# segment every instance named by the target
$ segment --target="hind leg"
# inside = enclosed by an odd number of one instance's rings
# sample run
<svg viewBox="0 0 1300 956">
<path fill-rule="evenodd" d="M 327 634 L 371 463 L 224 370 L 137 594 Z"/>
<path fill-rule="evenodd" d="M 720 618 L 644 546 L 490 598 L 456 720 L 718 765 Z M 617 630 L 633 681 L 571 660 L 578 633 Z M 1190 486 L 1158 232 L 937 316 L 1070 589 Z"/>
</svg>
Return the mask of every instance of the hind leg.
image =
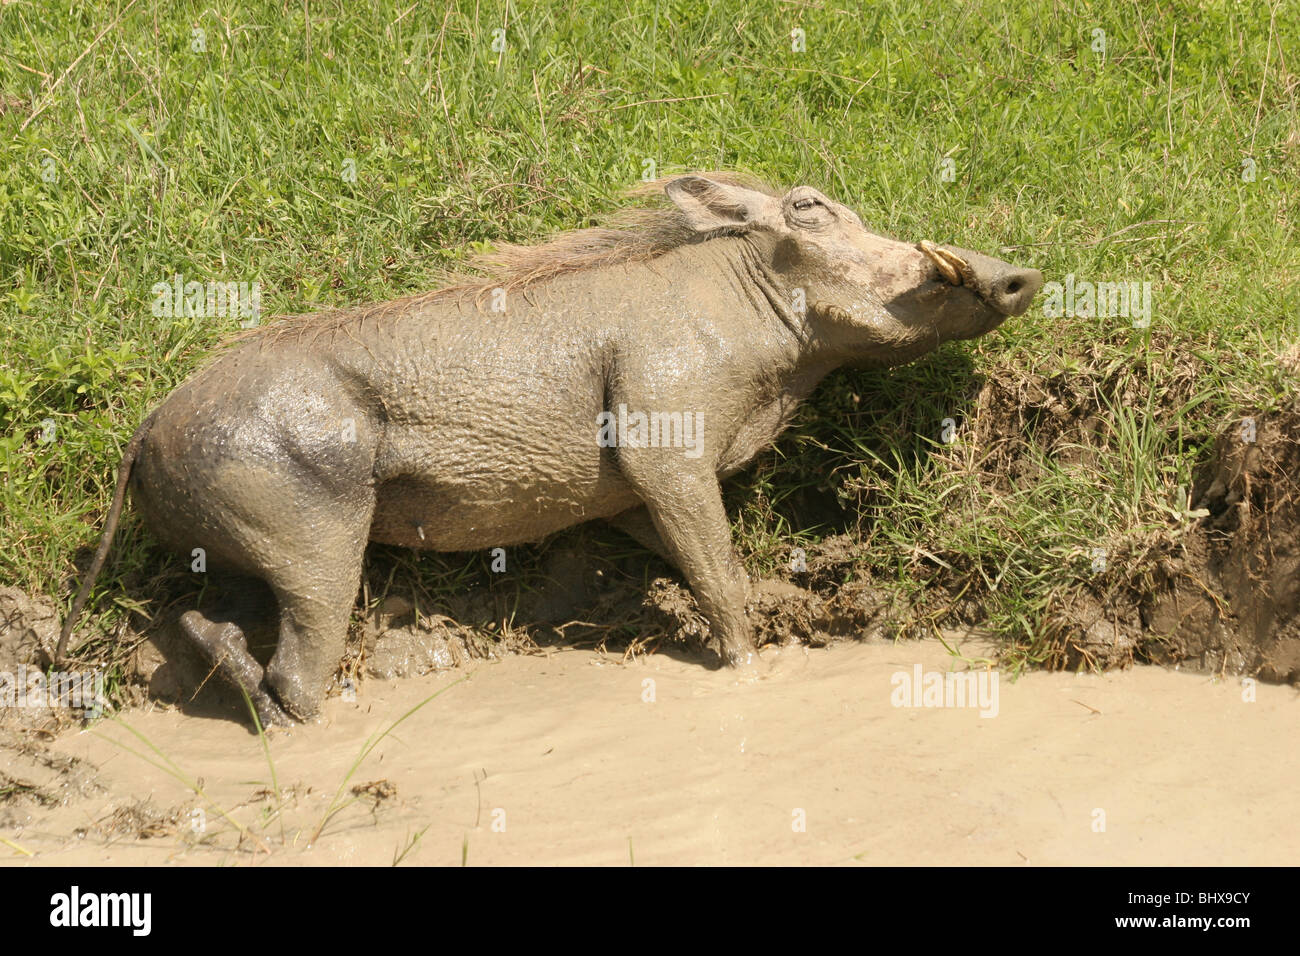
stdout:
<svg viewBox="0 0 1300 956">
<path fill-rule="evenodd" d="M 266 681 L 280 704 L 294 716 L 302 720 L 316 715 L 329 683 L 345 651 L 348 625 L 359 589 L 364 551 L 368 537 L 370 508 L 345 521 L 335 514 L 327 540 L 313 537 L 311 553 L 302 555 L 300 559 L 282 563 L 265 574 L 279 604 L 280 626 L 276 651 L 266 669 Z"/>
<path fill-rule="evenodd" d="M 244 632 L 232 619 L 241 608 L 236 604 L 228 603 L 220 608 L 209 611 L 191 610 L 182 615 L 178 623 L 194 645 L 219 675 L 247 694 L 263 727 L 292 725 L 293 721 L 274 699 L 266 686 L 263 669 L 248 651 Z"/>
<path fill-rule="evenodd" d="M 345 651 L 347 628 L 359 585 L 359 570 L 356 576 L 347 576 L 325 588 L 304 589 L 282 584 L 274 588 L 281 607 L 280 635 L 277 649 L 266 669 L 266 681 L 278 700 L 294 717 L 305 720 L 315 716 L 331 679 Z"/>
</svg>

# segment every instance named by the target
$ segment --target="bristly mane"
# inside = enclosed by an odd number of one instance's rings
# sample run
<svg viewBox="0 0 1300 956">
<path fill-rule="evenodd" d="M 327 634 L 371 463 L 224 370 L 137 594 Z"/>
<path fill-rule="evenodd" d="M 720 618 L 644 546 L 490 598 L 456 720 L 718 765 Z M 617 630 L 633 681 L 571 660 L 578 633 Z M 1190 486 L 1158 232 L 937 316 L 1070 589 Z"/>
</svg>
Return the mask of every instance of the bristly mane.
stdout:
<svg viewBox="0 0 1300 956">
<path fill-rule="evenodd" d="M 494 289 L 517 290 L 557 276 L 617 263 L 651 260 L 700 237 L 678 208 L 666 200 L 664 186 L 678 176 L 640 183 L 624 195 L 641 204 L 618 210 L 603 225 L 561 232 L 535 245 L 499 244 L 493 251 L 475 256 L 461 270 L 444 274 L 438 289 L 388 302 L 279 317 L 234 336 L 232 343 L 255 337 L 277 338 L 287 332 L 314 337 L 317 333 L 337 331 L 373 319 L 402 314 L 417 306 L 449 298 L 473 297 L 477 300 Z M 735 185 L 775 196 L 782 195 L 765 182 L 749 174 L 732 171 L 694 173 L 720 183 Z"/>
</svg>

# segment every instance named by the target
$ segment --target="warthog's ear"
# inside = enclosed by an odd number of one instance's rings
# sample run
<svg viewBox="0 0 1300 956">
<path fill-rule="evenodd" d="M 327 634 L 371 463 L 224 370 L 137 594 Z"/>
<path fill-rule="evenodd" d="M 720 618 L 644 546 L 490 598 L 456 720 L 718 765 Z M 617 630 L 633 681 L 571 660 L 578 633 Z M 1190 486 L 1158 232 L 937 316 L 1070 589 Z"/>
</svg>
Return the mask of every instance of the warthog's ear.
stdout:
<svg viewBox="0 0 1300 956">
<path fill-rule="evenodd" d="M 689 225 L 701 232 L 727 227 L 752 227 L 779 222 L 780 202 L 769 195 L 745 188 L 692 175 L 675 178 L 666 184 L 665 192 L 684 215 Z"/>
</svg>

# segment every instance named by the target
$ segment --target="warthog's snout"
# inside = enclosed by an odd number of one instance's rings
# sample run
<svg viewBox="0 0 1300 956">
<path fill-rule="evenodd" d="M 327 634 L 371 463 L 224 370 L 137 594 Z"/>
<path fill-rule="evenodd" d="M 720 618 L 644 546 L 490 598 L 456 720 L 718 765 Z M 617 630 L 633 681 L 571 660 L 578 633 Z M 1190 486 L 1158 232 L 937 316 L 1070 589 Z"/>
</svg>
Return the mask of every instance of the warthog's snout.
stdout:
<svg viewBox="0 0 1300 956">
<path fill-rule="evenodd" d="M 935 264 L 946 279 L 953 285 L 967 287 L 992 308 L 1005 316 L 1018 316 L 1027 311 L 1034 297 L 1043 285 L 1043 276 L 1039 270 L 1018 267 L 979 253 L 953 246 L 940 246 L 924 240 L 917 245 Z"/>
<path fill-rule="evenodd" d="M 1036 269 L 1010 267 L 990 283 L 990 294 L 986 298 L 993 307 L 1009 316 L 1018 316 L 1027 311 L 1033 299 L 1043 284 L 1043 275 Z"/>
</svg>

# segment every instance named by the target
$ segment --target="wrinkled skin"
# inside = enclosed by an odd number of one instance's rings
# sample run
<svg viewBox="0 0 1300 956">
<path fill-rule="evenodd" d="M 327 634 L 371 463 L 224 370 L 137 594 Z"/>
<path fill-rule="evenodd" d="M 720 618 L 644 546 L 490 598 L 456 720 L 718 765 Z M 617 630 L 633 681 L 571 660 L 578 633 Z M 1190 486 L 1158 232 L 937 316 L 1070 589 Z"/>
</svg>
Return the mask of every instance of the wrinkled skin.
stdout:
<svg viewBox="0 0 1300 956">
<path fill-rule="evenodd" d="M 311 717 L 342 654 L 368 540 L 435 550 L 480 550 L 532 541 L 583 521 L 607 518 L 674 562 L 688 580 L 728 664 L 745 664 L 755 652 L 745 610 L 748 582 L 732 544 L 718 483 L 772 443 L 800 402 L 828 372 L 846 363 L 887 366 L 909 361 L 948 340 L 979 336 L 1029 307 L 1042 275 L 953 247 L 916 246 L 872 234 L 852 211 L 805 186 L 779 197 L 688 175 L 667 183 L 666 190 L 700 238 L 655 258 L 562 274 L 509 293 L 505 313 L 456 297 L 390 302 L 324 338 L 264 335 L 240 345 L 178 389 L 145 423 L 132 478 L 136 504 L 159 539 L 185 556 L 204 548 L 208 568 L 263 579 L 275 594 L 280 612 L 279 644 L 265 672 L 247 651 L 238 607 L 183 615 L 183 628 L 224 676 L 249 692 L 264 724 Z M 699 456 L 678 447 L 601 447 L 596 416 L 623 404 L 629 411 L 702 413 Z"/>
</svg>

